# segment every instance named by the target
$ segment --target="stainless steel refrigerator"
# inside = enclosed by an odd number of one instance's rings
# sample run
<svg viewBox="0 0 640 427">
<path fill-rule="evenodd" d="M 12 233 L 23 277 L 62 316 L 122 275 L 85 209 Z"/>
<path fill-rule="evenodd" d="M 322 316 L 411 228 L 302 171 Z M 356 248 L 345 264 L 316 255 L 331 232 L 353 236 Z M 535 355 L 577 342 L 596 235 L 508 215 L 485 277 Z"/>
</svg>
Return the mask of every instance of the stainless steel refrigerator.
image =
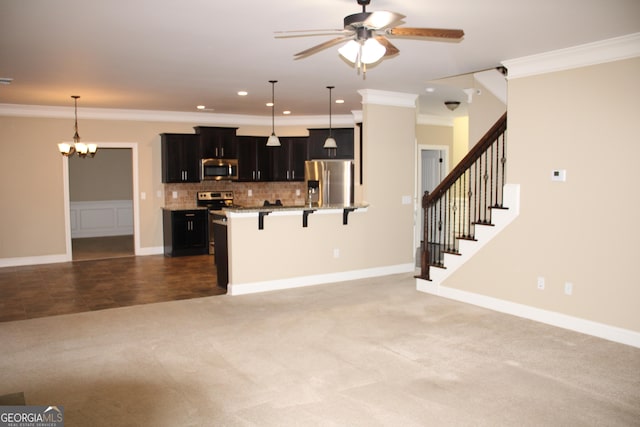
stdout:
<svg viewBox="0 0 640 427">
<path fill-rule="evenodd" d="M 353 182 L 354 174 L 354 166 L 352 160 L 309 160 L 305 162 L 305 180 L 307 191 L 307 203 L 316 206 L 348 206 L 353 204 L 354 198 L 354 186 Z"/>
</svg>

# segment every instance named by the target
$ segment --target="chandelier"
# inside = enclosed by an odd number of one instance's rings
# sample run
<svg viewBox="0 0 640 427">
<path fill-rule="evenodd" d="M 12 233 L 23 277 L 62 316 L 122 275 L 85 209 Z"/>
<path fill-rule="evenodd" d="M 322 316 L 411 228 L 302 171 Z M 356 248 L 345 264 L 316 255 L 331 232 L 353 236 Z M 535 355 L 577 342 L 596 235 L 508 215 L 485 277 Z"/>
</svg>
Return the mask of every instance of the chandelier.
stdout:
<svg viewBox="0 0 640 427">
<path fill-rule="evenodd" d="M 77 100 L 81 96 L 74 95 L 70 97 L 74 99 L 75 115 L 75 119 L 73 141 L 74 141 L 73 145 L 64 142 L 58 144 L 59 151 L 63 156 L 68 157 L 73 156 L 74 153 L 83 158 L 88 157 L 94 157 L 97 151 L 97 144 L 91 143 L 87 144 L 80 142 L 80 137 L 78 133 L 77 110 Z"/>
</svg>

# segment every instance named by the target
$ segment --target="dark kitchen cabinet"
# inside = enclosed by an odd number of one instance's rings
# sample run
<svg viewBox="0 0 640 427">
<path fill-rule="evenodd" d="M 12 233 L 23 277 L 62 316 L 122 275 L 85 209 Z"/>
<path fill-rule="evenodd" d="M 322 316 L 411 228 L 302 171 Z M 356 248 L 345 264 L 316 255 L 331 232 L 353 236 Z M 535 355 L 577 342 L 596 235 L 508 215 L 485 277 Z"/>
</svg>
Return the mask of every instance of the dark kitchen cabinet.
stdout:
<svg viewBox="0 0 640 427">
<path fill-rule="evenodd" d="M 163 214 L 164 254 L 167 256 L 179 256 L 208 254 L 208 212 L 206 209 L 192 210 L 170 210 L 164 209 Z"/>
<path fill-rule="evenodd" d="M 236 132 L 237 128 L 213 127 L 199 126 L 194 128 L 196 133 L 199 137 L 201 149 L 202 158 L 236 158 Z"/>
<path fill-rule="evenodd" d="M 281 147 L 267 147 L 270 153 L 271 180 L 276 181 L 304 181 L 304 165 L 307 158 L 307 137 L 280 137 Z"/>
<path fill-rule="evenodd" d="M 186 134 L 162 133 L 161 139 L 162 183 L 175 183 L 200 182 L 200 170 L 201 154 L 198 136 L 194 134 Z"/>
<path fill-rule="evenodd" d="M 267 137 L 241 136 L 236 136 L 236 145 L 238 164 L 238 181 L 267 181 L 271 180 L 271 174 L 270 159 L 268 149 L 273 147 L 266 147 Z"/>
<path fill-rule="evenodd" d="M 327 149 L 323 148 L 324 143 L 329 134 L 329 128 L 324 129 L 309 129 L 309 134 L 308 159 L 346 159 L 353 160 L 354 156 L 354 132 L 353 128 L 337 128 L 332 129 L 332 135 L 336 141 L 337 149 Z"/>
</svg>

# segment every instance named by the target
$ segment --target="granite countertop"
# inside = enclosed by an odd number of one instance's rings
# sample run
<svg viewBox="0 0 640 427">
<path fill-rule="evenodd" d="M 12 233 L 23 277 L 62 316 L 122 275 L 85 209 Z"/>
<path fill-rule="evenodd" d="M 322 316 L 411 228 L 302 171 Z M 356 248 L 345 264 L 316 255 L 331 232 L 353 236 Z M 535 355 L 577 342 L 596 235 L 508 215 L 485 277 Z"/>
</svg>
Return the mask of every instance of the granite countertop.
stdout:
<svg viewBox="0 0 640 427">
<path fill-rule="evenodd" d="M 163 210 L 173 211 L 192 210 L 207 210 L 207 207 L 201 206 L 195 206 L 189 205 L 191 206 L 183 205 L 185 206 L 179 205 L 181 206 L 162 207 Z"/>
<path fill-rule="evenodd" d="M 292 212 L 310 210 L 326 210 L 363 209 L 369 206 L 367 203 L 357 203 L 352 205 L 342 205 L 344 204 L 316 206 L 318 205 L 311 206 L 307 205 L 290 205 L 292 206 L 280 205 L 257 206 L 249 207 L 238 207 L 240 206 L 222 208 L 225 211 L 231 213 L 249 213 L 272 212 Z"/>
</svg>

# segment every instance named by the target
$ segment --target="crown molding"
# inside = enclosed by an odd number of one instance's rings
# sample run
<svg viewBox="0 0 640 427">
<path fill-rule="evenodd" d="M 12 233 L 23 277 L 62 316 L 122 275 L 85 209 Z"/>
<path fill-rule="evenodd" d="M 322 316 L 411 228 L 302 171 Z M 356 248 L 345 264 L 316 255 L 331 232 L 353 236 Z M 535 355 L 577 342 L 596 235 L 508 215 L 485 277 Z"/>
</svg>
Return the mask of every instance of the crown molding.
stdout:
<svg viewBox="0 0 640 427">
<path fill-rule="evenodd" d="M 640 32 L 568 48 L 551 51 L 540 54 L 507 60 L 500 62 L 508 69 L 508 79 L 513 79 L 593 65 L 636 57 L 640 56 Z"/>
<path fill-rule="evenodd" d="M 83 108 L 79 110 L 79 119 L 116 120 L 163 122 L 194 123 L 206 125 L 263 126 L 271 126 L 271 116 L 238 115 L 209 113 L 143 110 Z M 74 108 L 38 105 L 0 104 L 0 116 L 40 118 L 68 119 L 74 117 Z M 276 117 L 277 126 L 329 126 L 329 115 L 319 115 L 317 116 L 294 116 Z M 345 114 L 343 115 L 332 115 L 332 125 L 353 127 L 355 122 L 353 114 Z"/>
<path fill-rule="evenodd" d="M 358 92 L 362 97 L 362 104 L 374 104 L 399 107 L 416 108 L 416 103 L 418 95 L 414 94 L 394 92 L 369 89 L 358 90 Z"/>
</svg>

